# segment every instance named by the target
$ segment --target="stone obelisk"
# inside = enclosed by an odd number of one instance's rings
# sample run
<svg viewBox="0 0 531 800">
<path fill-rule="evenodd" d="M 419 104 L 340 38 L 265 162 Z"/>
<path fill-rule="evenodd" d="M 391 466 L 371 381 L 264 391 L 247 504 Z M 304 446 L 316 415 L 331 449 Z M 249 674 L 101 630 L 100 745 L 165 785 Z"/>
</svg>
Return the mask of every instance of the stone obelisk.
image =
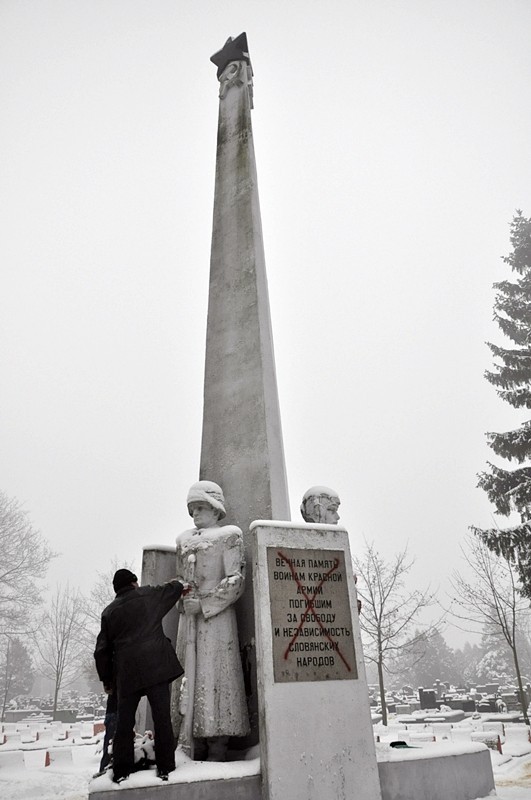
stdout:
<svg viewBox="0 0 531 800">
<path fill-rule="evenodd" d="M 212 57 L 220 84 L 216 169 L 204 388 L 204 402 L 200 478 L 216 481 L 223 487 L 227 506 L 227 520 L 243 529 L 248 562 L 246 590 L 238 605 L 239 635 L 251 709 L 251 725 L 256 731 L 256 678 L 254 648 L 254 616 L 251 580 L 249 525 L 255 519 L 289 520 L 289 506 L 276 376 L 251 118 L 252 98 L 252 73 L 246 34 L 229 39 L 223 48 Z"/>
</svg>

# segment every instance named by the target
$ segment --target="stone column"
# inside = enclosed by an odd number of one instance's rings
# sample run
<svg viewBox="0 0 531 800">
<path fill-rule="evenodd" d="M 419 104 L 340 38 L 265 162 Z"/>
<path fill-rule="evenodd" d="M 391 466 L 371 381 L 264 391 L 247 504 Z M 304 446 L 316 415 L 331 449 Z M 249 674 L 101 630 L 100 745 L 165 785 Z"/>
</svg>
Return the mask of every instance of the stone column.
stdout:
<svg viewBox="0 0 531 800">
<path fill-rule="evenodd" d="M 248 693 L 251 698 L 251 725 L 257 730 L 256 673 L 254 651 L 254 617 L 249 524 L 256 519 L 289 520 L 289 507 L 274 357 L 251 117 L 252 99 L 252 72 L 245 34 L 241 34 L 211 58 L 217 66 L 220 84 L 217 150 L 204 389 L 204 403 L 200 478 L 212 480 L 222 485 L 227 505 L 227 522 L 236 524 L 243 530 L 248 567 L 246 591 L 238 606 L 239 633 Z"/>
<path fill-rule="evenodd" d="M 141 579 L 141 585 L 159 585 L 176 577 L 176 546 L 156 545 L 148 545 L 143 548 Z M 150 708 L 144 695 L 139 704 L 136 719 L 136 729 L 142 733 L 146 730 L 153 729 L 153 721 Z M 163 619 L 162 624 L 165 635 L 169 638 L 175 648 L 179 614 L 174 606 Z"/>
</svg>

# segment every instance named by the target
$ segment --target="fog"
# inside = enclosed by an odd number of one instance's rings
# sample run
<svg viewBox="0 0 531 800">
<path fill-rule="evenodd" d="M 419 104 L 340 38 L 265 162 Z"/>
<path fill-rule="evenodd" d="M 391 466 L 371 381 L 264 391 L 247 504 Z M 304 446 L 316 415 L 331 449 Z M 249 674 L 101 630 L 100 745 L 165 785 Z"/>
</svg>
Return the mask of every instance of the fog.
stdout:
<svg viewBox="0 0 531 800">
<path fill-rule="evenodd" d="M 0 489 L 22 501 L 35 525 L 60 554 L 49 571 L 48 586 L 67 580 L 86 591 L 114 557 L 140 565 L 143 544 L 170 543 L 189 523 L 185 502 L 188 486 L 198 478 L 218 98 L 216 71 L 208 59 L 228 38 L 246 30 L 255 77 L 253 124 L 287 471 L 294 520 L 305 488 L 317 483 L 335 487 L 342 499 L 340 514 L 356 553 L 367 539 L 389 556 L 407 545 L 416 560 L 410 580 L 445 589 L 469 524 L 492 525 L 492 508 L 475 483 L 490 457 L 484 432 L 511 429 L 524 417 L 501 401 L 482 375 L 492 364 L 485 340 L 503 341 L 492 322 L 493 282 L 509 276 L 500 256 L 509 252 L 509 224 L 516 208 L 531 216 L 531 120 L 529 99 L 531 6 L 526 2 L 364 2 L 352 1 L 191 3 L 166 0 L 4 0 L 0 7 L 0 156 L 2 383 L 0 398 Z"/>
</svg>

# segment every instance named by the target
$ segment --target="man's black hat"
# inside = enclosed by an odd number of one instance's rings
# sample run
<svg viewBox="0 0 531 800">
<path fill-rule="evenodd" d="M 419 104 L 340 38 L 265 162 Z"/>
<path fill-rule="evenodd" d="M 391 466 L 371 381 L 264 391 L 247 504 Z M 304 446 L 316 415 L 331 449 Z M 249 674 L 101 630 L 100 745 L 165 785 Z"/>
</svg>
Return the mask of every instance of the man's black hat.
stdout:
<svg viewBox="0 0 531 800">
<path fill-rule="evenodd" d="M 133 583 L 138 581 L 137 576 L 128 569 L 123 568 L 116 571 L 113 578 L 113 588 L 116 593 L 121 589 Z"/>
</svg>

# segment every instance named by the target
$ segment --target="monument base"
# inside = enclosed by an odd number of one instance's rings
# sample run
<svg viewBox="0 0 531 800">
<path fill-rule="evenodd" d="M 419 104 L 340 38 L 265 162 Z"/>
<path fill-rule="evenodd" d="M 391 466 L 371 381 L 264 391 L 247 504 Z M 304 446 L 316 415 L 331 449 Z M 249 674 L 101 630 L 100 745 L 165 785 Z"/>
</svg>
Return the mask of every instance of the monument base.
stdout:
<svg viewBox="0 0 531 800">
<path fill-rule="evenodd" d="M 454 745 L 450 744 L 430 745 L 424 748 L 412 748 L 398 749 L 377 745 L 378 769 L 383 800 L 448 800 L 473 800 L 496 793 L 489 750 L 485 745 L 478 747 L 476 743 Z"/>
<path fill-rule="evenodd" d="M 89 800 L 113 800 L 113 791 L 120 790 L 120 800 L 262 800 L 261 789 L 260 759 L 255 757 L 244 761 L 214 762 L 190 761 L 181 751 L 176 750 L 176 770 L 170 774 L 168 782 L 163 782 L 156 777 L 155 768 L 134 773 L 125 781 L 120 784 L 113 783 L 109 773 L 93 780 L 89 787 Z"/>
<path fill-rule="evenodd" d="M 193 783 L 163 783 L 159 781 L 156 785 L 133 788 L 124 788 L 124 784 L 115 787 L 120 791 L 120 800 L 261 800 L 261 788 L 260 775 L 247 777 L 197 781 Z M 114 796 L 107 791 L 90 792 L 89 796 L 90 800 L 109 800 Z"/>
<path fill-rule="evenodd" d="M 411 748 L 400 750 L 381 745 L 377 747 L 378 768 L 382 800 L 448 800 L 473 800 L 491 795 L 495 788 L 489 751 L 482 743 L 459 745 L 459 750 L 453 745 L 432 745 L 428 748 Z M 94 780 L 90 786 L 89 800 L 113 800 L 113 790 L 120 790 L 120 800 L 262 800 L 261 777 L 259 773 L 259 760 L 248 762 L 232 762 L 227 764 L 199 762 L 180 767 L 170 777 L 172 783 L 163 783 L 156 779 L 154 771 L 136 774 L 129 780 L 135 784 L 129 788 L 125 784 L 115 785 L 105 776 Z M 357 786 L 351 786 L 347 795 L 355 800 Z M 336 800 L 333 794 L 329 796 L 323 795 L 322 800 Z M 256 773 L 236 776 L 240 771 Z"/>
<path fill-rule="evenodd" d="M 296 523 L 280 521 L 254 521 L 250 527 L 253 534 L 253 581 L 255 597 L 260 725 L 260 748 L 265 800 L 381 800 L 381 795 L 362 649 L 356 593 L 347 531 L 337 525 Z"/>
</svg>

